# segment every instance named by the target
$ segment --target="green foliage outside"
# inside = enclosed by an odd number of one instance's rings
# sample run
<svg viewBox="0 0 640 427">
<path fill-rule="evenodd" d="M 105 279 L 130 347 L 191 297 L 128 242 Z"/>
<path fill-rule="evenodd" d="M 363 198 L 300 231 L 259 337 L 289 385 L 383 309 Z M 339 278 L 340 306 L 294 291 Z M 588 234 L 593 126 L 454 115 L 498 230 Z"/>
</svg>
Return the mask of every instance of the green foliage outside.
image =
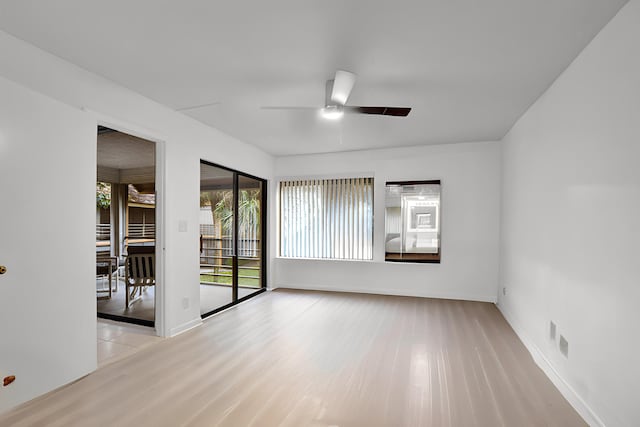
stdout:
<svg viewBox="0 0 640 427">
<path fill-rule="evenodd" d="M 107 209 L 110 207 L 111 199 L 111 185 L 107 183 L 101 182 L 96 182 L 96 207 L 103 209 Z"/>
<path fill-rule="evenodd" d="M 238 210 L 238 223 L 239 229 L 259 229 L 260 225 L 260 189 L 255 189 L 245 190 L 243 189 L 239 191 Z M 201 207 L 212 206 L 213 215 L 221 222 L 223 234 L 231 235 L 233 223 L 233 192 L 230 190 L 217 191 L 218 201 L 211 200 L 211 193 L 207 192 L 201 192 L 200 199 L 200 203 Z"/>
<path fill-rule="evenodd" d="M 200 192 L 200 207 L 211 207 L 213 216 L 220 224 L 222 235 L 233 236 L 233 208 L 234 203 L 232 190 L 216 190 L 218 191 Z M 260 230 L 260 212 L 261 196 L 260 189 L 241 189 L 238 193 L 238 230 Z M 247 268 L 253 266 L 260 266 L 253 261 L 249 261 L 248 265 L 240 263 L 238 274 L 238 285 L 256 288 L 261 288 L 260 273 L 259 268 Z M 216 267 L 211 271 L 200 273 L 200 283 L 205 284 L 219 284 L 232 285 L 232 271 L 230 266 Z"/>
</svg>

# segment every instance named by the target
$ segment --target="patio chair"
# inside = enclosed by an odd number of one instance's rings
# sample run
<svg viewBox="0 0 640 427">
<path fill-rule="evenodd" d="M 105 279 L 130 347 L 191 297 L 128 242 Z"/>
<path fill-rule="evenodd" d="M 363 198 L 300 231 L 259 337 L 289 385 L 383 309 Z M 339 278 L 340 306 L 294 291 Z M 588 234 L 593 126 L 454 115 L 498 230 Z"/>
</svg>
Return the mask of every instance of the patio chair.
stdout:
<svg viewBox="0 0 640 427">
<path fill-rule="evenodd" d="M 108 288 L 106 289 L 97 289 L 98 299 L 110 299 L 112 296 L 112 282 L 115 278 L 115 290 L 117 293 L 118 279 L 117 273 L 118 269 L 118 261 L 117 257 L 113 257 L 101 254 L 97 254 L 96 259 L 96 278 L 100 277 L 103 280 L 108 278 L 107 284 Z M 106 291 L 107 295 L 100 295 Z"/>
<path fill-rule="evenodd" d="M 142 292 L 149 286 L 155 286 L 155 254 L 131 254 L 127 256 L 125 266 L 125 297 L 125 308 L 128 308 L 133 303 L 142 297 Z"/>
</svg>

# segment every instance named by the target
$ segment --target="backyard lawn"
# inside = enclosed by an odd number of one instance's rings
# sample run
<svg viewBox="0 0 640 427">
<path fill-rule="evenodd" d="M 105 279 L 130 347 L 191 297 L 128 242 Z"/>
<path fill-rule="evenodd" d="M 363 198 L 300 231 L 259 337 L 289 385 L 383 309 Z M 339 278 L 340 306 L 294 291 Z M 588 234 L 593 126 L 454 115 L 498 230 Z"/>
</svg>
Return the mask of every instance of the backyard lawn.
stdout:
<svg viewBox="0 0 640 427">
<path fill-rule="evenodd" d="M 215 272 L 201 272 L 200 277 L 200 284 L 217 284 L 232 285 L 232 278 L 231 276 L 232 272 L 231 267 L 223 268 L 217 267 Z M 261 288 L 260 277 L 260 270 L 256 268 L 239 267 L 238 275 L 239 277 L 239 286 L 244 286 L 257 288 Z"/>
</svg>

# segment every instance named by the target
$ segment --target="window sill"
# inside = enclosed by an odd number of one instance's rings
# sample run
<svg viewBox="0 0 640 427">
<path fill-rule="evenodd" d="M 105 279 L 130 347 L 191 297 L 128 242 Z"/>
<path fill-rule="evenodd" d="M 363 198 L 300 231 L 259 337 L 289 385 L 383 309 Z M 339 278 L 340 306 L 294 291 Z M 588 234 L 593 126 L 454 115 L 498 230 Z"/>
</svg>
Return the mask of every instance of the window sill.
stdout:
<svg viewBox="0 0 640 427">
<path fill-rule="evenodd" d="M 439 265 L 443 262 L 439 261 L 412 261 L 414 260 L 392 261 L 383 259 L 381 260 L 362 260 L 344 259 L 322 258 L 294 258 L 288 257 L 276 256 L 275 259 L 277 260 L 292 261 L 301 261 L 336 262 L 359 263 L 384 264 L 391 265 L 395 264 L 396 265 L 408 264 L 409 265 Z"/>
<path fill-rule="evenodd" d="M 294 257 L 290 257 L 276 256 L 275 259 L 298 261 L 296 260 L 307 261 L 321 261 L 344 262 L 358 262 L 371 263 L 378 262 L 371 259 L 367 260 L 353 259 L 348 259 L 326 258 L 312 258 Z"/>
</svg>

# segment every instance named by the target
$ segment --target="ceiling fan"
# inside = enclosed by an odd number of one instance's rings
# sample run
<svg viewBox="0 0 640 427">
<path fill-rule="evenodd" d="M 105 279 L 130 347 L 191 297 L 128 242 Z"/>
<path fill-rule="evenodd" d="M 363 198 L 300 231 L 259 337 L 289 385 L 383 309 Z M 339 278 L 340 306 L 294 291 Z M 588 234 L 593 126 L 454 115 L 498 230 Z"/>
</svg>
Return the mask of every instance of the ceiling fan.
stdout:
<svg viewBox="0 0 640 427">
<path fill-rule="evenodd" d="M 359 114 L 380 115 L 402 117 L 406 117 L 412 109 L 410 107 L 366 106 L 351 106 L 346 104 L 356 79 L 356 74 L 347 71 L 337 70 L 334 79 L 326 81 L 325 104 L 323 108 L 311 107 L 281 106 L 263 106 L 262 109 L 283 110 L 320 110 L 324 118 L 333 119 L 338 119 L 342 117 L 344 113 Z"/>
</svg>

